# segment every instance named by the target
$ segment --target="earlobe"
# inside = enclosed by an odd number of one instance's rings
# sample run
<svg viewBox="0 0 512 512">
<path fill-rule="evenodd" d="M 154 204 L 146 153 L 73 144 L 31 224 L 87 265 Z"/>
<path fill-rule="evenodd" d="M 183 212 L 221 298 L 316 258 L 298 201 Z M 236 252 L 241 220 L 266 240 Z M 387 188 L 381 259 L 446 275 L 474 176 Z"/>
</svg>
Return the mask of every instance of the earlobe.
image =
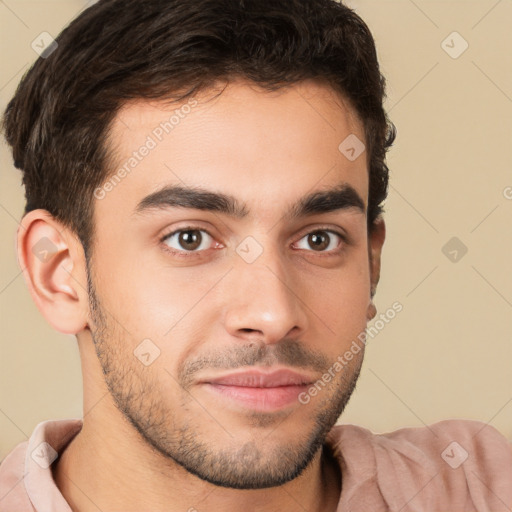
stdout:
<svg viewBox="0 0 512 512">
<path fill-rule="evenodd" d="M 371 301 L 367 309 L 367 321 L 369 321 L 373 319 L 376 315 L 377 314 L 377 310 L 373 302 L 374 301 Z"/>
<path fill-rule="evenodd" d="M 85 260 L 82 247 L 76 236 L 58 221 L 46 210 L 38 209 L 30 212 L 23 217 L 17 235 L 17 249 L 18 261 L 30 292 L 38 308 L 49 323 L 61 333 L 76 334 L 87 326 L 88 301 L 86 283 Z"/>
</svg>

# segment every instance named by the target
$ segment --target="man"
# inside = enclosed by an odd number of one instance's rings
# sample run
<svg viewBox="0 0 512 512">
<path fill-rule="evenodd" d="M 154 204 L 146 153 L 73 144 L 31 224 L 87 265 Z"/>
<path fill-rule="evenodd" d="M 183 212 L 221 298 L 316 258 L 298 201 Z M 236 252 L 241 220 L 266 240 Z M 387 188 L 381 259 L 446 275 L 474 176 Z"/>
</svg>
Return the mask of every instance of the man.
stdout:
<svg viewBox="0 0 512 512">
<path fill-rule="evenodd" d="M 105 0 L 87 9 L 67 27 L 24 77 L 4 116 L 5 133 L 26 188 L 27 205 L 17 240 L 19 262 L 38 309 L 57 330 L 77 336 L 84 381 L 84 418 L 39 423 L 28 442 L 18 445 L 0 465 L 0 511 L 262 511 L 509 510 L 512 503 L 512 451 L 506 439 L 492 427 L 476 421 L 450 420 L 376 436 L 362 426 L 335 425 L 355 387 L 363 360 L 366 323 L 377 315 L 372 300 L 379 280 L 380 258 L 385 236 L 382 203 L 386 197 L 388 174 L 384 156 L 396 135 L 383 110 L 384 86 L 371 33 L 355 12 L 331 0 L 122 0 Z"/>
</svg>

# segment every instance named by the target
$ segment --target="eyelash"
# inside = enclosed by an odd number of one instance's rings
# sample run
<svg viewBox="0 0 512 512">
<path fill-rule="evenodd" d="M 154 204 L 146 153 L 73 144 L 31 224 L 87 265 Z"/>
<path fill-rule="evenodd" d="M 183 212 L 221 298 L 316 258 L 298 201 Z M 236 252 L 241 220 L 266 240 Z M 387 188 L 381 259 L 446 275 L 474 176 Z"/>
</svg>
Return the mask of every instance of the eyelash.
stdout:
<svg viewBox="0 0 512 512">
<path fill-rule="evenodd" d="M 164 250 L 176 256 L 185 258 L 197 256 L 206 251 L 207 250 L 194 251 L 178 250 L 170 248 L 165 242 L 169 238 L 178 233 L 190 231 L 198 231 L 207 233 L 214 241 L 215 239 L 209 232 L 209 231 L 201 227 L 190 225 L 171 231 L 160 238 L 160 242 Z M 323 227 L 319 227 L 305 233 L 305 234 L 300 237 L 299 241 L 311 234 L 322 232 L 333 234 L 339 236 L 342 241 L 341 245 L 348 245 L 350 240 L 342 233 L 331 228 Z M 338 248 L 327 252 L 322 251 L 317 252 L 316 256 L 325 257 L 338 255 L 341 252 L 343 247 Z M 316 253 L 316 251 L 311 250 L 310 252 Z"/>
</svg>

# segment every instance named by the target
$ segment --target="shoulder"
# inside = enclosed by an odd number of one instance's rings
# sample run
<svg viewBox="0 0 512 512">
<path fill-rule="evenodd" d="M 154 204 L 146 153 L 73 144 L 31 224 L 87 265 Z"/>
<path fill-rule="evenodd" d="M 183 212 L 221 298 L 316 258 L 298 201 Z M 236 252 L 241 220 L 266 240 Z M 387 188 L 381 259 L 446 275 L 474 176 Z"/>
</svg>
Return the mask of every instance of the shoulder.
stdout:
<svg viewBox="0 0 512 512">
<path fill-rule="evenodd" d="M 70 441 L 82 428 L 82 419 L 73 419 L 51 420 L 43 421 L 36 425 L 29 439 L 17 445 L 3 460 L 0 465 L 0 512 L 32 512 L 36 510 L 46 510 L 70 512 L 70 508 L 62 496 L 54 481 L 51 468 L 52 463 Z"/>
<path fill-rule="evenodd" d="M 481 421 L 450 419 L 419 427 L 409 427 L 386 433 L 376 434 L 365 428 L 354 425 L 337 425 L 329 434 L 328 439 L 351 478 L 363 472 L 368 491 L 378 494 L 386 505 L 401 511 L 420 510 L 422 506 L 433 511 L 437 507 L 453 507 L 452 510 L 508 510 L 504 504 L 512 504 L 512 444 L 497 429 Z"/>
<path fill-rule="evenodd" d="M 0 512 L 8 512 L 13 510 L 17 510 L 21 512 L 32 511 L 33 509 L 25 490 L 23 479 L 24 478 L 25 458 L 28 441 L 24 441 L 16 446 L 0 463 Z"/>
</svg>

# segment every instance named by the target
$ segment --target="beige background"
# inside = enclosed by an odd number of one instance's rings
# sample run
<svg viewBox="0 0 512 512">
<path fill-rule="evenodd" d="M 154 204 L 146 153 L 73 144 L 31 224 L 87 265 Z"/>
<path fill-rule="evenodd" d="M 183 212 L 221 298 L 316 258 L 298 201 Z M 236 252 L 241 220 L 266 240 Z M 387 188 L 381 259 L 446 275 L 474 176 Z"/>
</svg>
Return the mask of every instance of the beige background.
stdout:
<svg viewBox="0 0 512 512">
<path fill-rule="evenodd" d="M 388 81 L 387 109 L 398 130 L 397 140 L 387 159 L 391 170 L 390 192 L 386 207 L 387 239 L 384 249 L 382 275 L 375 303 L 381 313 L 399 300 L 404 309 L 369 342 L 360 380 L 341 422 L 361 424 L 378 433 L 405 426 L 419 426 L 447 418 L 471 418 L 489 422 L 512 440 L 512 198 L 512 160 L 512 4 L 510 0 L 437 1 L 417 0 L 353 0 L 348 3 L 366 20 L 376 39 L 382 70 Z M 19 173 L 12 165 L 11 156 L 2 140 L 0 184 L 0 227 L 2 235 L 0 269 L 0 459 L 17 443 L 25 440 L 41 420 L 81 416 L 81 378 L 78 351 L 73 336 L 55 333 L 38 312 L 29 295 L 15 258 L 14 239 L 24 202 Z M 0 67 L 0 105 L 3 111 L 21 76 L 36 57 L 30 43 L 44 30 L 55 36 L 85 5 L 86 1 L 35 1 L 5 0 L 0 3 L 2 61 Z M 441 250 L 453 236 L 468 247 L 468 253 L 454 263 Z M 470 45 L 456 60 L 446 53 L 462 49 L 460 36 L 445 38 L 455 31 Z"/>
</svg>

